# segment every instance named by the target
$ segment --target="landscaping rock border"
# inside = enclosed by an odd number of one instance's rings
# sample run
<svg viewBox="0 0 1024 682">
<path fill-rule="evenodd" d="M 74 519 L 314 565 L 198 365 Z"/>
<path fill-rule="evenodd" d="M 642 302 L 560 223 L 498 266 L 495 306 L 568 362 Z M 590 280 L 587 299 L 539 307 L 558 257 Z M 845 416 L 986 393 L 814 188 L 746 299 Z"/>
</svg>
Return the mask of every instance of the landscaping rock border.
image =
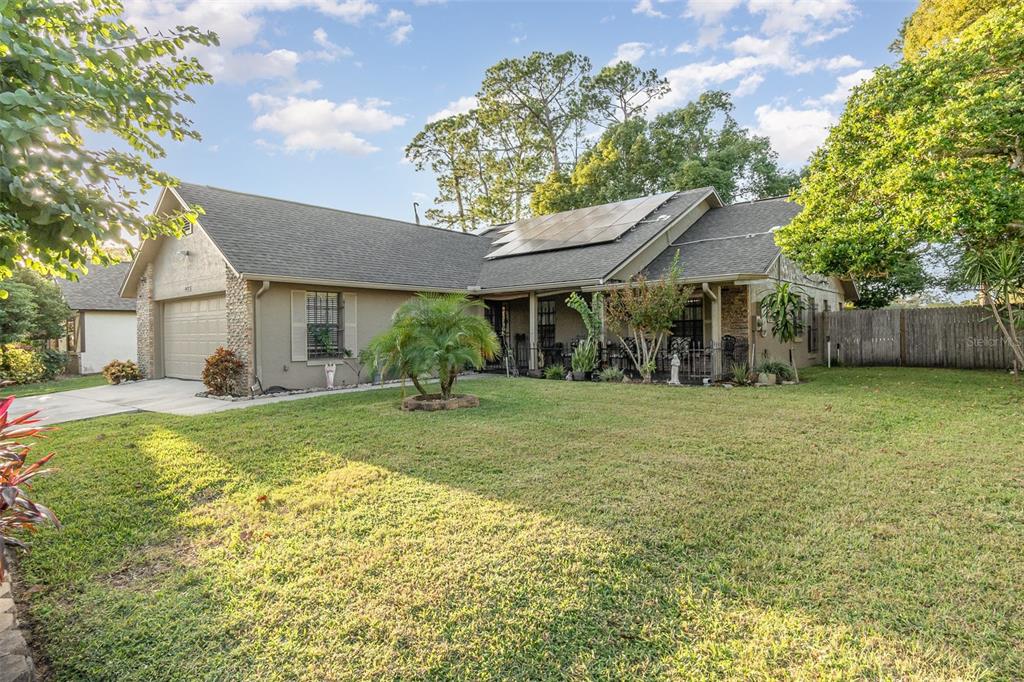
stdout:
<svg viewBox="0 0 1024 682">
<path fill-rule="evenodd" d="M 419 395 L 409 396 L 402 401 L 402 410 L 407 411 L 437 411 L 476 407 L 480 405 L 479 397 L 471 395 L 457 395 L 445 400 L 438 394 L 431 394 L 423 396 Z"/>
<path fill-rule="evenodd" d="M 377 384 L 370 383 L 336 386 L 331 388 L 323 387 L 316 387 L 301 389 L 293 389 L 268 393 L 255 394 L 244 396 L 222 395 L 213 395 L 206 391 L 195 393 L 196 397 L 213 399 L 232 402 L 256 400 L 291 395 L 314 393 L 330 393 L 350 391 L 362 388 L 381 386 L 400 385 L 401 381 L 390 381 Z"/>
<path fill-rule="evenodd" d="M 17 624 L 16 611 L 11 588 L 11 572 L 7 570 L 0 585 L 0 682 L 32 682 L 35 678 L 35 670 L 32 658 L 24 636 Z M 5 565 L 9 567 L 11 562 L 6 561 Z"/>
</svg>

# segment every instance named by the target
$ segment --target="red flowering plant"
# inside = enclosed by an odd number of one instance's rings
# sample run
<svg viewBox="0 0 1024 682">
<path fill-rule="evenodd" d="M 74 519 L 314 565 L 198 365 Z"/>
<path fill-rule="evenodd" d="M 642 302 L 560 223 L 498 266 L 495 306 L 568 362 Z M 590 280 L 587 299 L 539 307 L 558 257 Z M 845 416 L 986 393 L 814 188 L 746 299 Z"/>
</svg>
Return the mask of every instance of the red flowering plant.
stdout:
<svg viewBox="0 0 1024 682">
<path fill-rule="evenodd" d="M 7 414 L 14 398 L 9 397 L 0 402 L 0 550 L 6 545 L 25 546 L 21 541 L 11 536 L 12 531 L 23 529 L 33 532 L 37 526 L 47 523 L 60 527 L 58 519 L 48 508 L 30 500 L 27 496 L 31 480 L 37 476 L 49 474 L 51 470 L 42 467 L 52 458 L 53 453 L 48 454 L 31 464 L 25 464 L 32 446 L 25 441 L 34 438 L 41 438 L 47 428 L 35 426 L 40 421 L 34 418 L 39 411 L 31 412 L 12 418 Z M 3 552 L 0 551 L 0 580 L 4 574 Z"/>
</svg>

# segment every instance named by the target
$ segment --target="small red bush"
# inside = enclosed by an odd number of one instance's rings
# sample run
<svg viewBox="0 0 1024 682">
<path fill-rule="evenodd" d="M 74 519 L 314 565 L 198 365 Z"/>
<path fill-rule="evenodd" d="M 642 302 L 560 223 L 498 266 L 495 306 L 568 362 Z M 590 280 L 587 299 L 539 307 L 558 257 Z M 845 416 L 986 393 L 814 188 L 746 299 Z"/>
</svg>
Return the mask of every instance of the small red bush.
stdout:
<svg viewBox="0 0 1024 682">
<path fill-rule="evenodd" d="M 245 365 L 233 351 L 219 346 L 212 355 L 207 358 L 202 375 L 202 380 L 211 395 L 229 395 L 238 393 Z"/>
<path fill-rule="evenodd" d="M 31 447 L 25 440 L 40 437 L 45 428 L 30 426 L 40 421 L 34 418 L 38 411 L 30 412 L 15 418 L 8 418 L 8 411 L 14 399 L 9 397 L 0 402 L 0 579 L 3 579 L 4 570 L 2 549 L 4 544 L 25 547 L 24 543 L 12 537 L 11 532 L 20 529 L 34 531 L 36 526 L 49 522 L 59 527 L 58 518 L 45 506 L 32 502 L 27 495 L 30 480 L 37 476 L 49 474 L 51 470 L 41 468 L 52 458 L 53 452 L 26 466 L 26 460 Z"/>
</svg>

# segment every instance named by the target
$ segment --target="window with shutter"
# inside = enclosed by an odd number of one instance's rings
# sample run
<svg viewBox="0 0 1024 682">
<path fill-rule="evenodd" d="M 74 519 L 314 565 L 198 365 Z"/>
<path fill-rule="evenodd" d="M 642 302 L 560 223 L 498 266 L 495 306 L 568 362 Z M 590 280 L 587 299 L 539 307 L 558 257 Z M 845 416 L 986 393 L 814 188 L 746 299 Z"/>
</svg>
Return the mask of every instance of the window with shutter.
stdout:
<svg viewBox="0 0 1024 682">
<path fill-rule="evenodd" d="M 344 345 L 343 324 L 344 308 L 341 297 L 337 292 L 306 291 L 306 342 L 308 359 L 321 359 L 342 357 Z"/>
</svg>

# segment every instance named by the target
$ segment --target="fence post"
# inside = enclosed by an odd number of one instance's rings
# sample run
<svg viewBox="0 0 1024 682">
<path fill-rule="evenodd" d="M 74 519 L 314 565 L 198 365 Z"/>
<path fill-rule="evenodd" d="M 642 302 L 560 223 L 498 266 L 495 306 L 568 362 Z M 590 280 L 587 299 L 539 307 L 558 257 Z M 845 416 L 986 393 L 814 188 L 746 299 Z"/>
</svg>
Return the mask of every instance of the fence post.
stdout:
<svg viewBox="0 0 1024 682">
<path fill-rule="evenodd" d="M 899 366 L 903 367 L 907 365 L 907 322 L 906 317 L 908 309 L 902 308 L 899 311 L 899 325 L 898 329 L 899 339 Z"/>
</svg>

